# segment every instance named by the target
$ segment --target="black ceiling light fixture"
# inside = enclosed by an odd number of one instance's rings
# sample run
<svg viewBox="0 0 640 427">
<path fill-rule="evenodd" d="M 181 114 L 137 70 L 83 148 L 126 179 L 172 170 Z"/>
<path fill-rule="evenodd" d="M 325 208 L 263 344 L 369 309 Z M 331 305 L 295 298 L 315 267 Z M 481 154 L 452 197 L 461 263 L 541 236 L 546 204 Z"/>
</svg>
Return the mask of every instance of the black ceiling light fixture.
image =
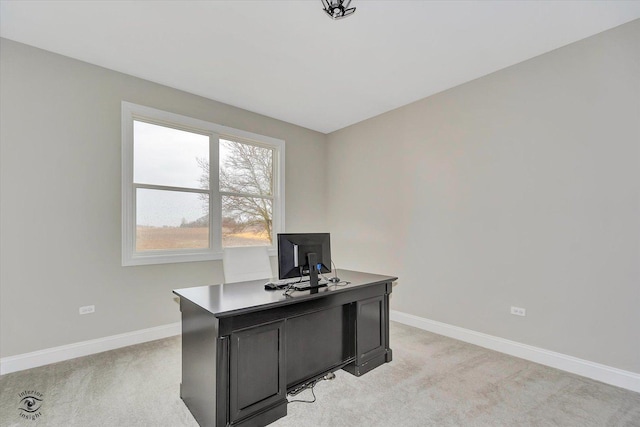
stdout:
<svg viewBox="0 0 640 427">
<path fill-rule="evenodd" d="M 355 7 L 349 8 L 351 0 L 322 0 L 325 12 L 329 15 L 328 16 L 335 20 L 344 18 L 354 13 L 356 9 Z"/>
</svg>

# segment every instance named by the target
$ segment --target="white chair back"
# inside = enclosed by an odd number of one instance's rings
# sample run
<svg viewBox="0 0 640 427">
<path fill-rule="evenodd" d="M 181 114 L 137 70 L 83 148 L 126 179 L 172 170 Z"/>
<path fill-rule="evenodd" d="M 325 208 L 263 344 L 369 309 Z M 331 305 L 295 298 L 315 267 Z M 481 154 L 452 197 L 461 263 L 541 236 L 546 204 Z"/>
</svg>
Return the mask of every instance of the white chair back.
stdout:
<svg viewBox="0 0 640 427">
<path fill-rule="evenodd" d="M 266 247 L 243 247 L 225 248 L 223 252 L 223 264 L 225 283 L 233 283 L 253 280 L 264 279 L 268 280 L 272 278 L 271 262 Z"/>
</svg>

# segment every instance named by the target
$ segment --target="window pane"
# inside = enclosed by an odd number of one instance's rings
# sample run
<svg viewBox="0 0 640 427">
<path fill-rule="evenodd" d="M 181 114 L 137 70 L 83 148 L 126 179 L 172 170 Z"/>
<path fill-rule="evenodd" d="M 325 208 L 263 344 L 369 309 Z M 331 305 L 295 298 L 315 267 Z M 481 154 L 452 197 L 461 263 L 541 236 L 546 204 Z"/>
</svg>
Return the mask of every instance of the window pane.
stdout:
<svg viewBox="0 0 640 427">
<path fill-rule="evenodd" d="M 208 136 L 138 121 L 134 121 L 134 182 L 139 183 L 191 188 L 208 188 L 209 142 Z"/>
<path fill-rule="evenodd" d="M 220 139 L 220 191 L 267 196 L 273 195 L 273 149 L 261 147 Z"/>
<path fill-rule="evenodd" d="M 245 246 L 258 246 L 271 245 L 272 225 L 272 200 L 259 198 L 228 196 L 222 196 L 222 243 L 223 247 Z"/>
<path fill-rule="evenodd" d="M 209 202 L 207 194 L 144 189 L 137 189 L 136 212 L 136 251 L 160 250 L 165 249 L 196 249 L 209 247 Z"/>
</svg>

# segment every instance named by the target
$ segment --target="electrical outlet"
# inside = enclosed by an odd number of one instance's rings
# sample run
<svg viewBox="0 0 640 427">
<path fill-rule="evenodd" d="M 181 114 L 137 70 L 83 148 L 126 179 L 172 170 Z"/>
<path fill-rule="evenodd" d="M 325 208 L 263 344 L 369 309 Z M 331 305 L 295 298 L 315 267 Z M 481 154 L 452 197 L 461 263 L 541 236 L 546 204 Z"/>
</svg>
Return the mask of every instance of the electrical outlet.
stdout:
<svg viewBox="0 0 640 427">
<path fill-rule="evenodd" d="M 95 312 L 95 307 L 94 305 L 90 305 L 88 306 L 84 306 L 79 308 L 79 314 L 81 315 L 90 314 Z"/>
<path fill-rule="evenodd" d="M 511 309 L 511 314 L 514 315 L 522 316 L 526 316 L 526 309 L 524 308 L 516 307 L 512 306 Z"/>
</svg>

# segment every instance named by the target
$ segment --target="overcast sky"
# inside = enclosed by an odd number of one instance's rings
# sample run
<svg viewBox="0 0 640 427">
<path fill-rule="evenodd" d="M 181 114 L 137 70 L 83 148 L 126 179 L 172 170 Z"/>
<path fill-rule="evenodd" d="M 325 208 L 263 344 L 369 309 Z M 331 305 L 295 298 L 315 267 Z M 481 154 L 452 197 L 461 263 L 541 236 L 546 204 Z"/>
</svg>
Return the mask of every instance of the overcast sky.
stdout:
<svg viewBox="0 0 640 427">
<path fill-rule="evenodd" d="M 209 162 L 209 136 L 202 135 L 141 122 L 134 120 L 134 182 L 141 183 L 201 189 L 199 180 L 203 173 L 196 159 L 201 158 Z M 168 226 L 179 226 L 184 218 L 189 222 L 206 215 L 203 202 L 198 194 L 139 189 L 137 196 L 137 225 Z"/>
</svg>

